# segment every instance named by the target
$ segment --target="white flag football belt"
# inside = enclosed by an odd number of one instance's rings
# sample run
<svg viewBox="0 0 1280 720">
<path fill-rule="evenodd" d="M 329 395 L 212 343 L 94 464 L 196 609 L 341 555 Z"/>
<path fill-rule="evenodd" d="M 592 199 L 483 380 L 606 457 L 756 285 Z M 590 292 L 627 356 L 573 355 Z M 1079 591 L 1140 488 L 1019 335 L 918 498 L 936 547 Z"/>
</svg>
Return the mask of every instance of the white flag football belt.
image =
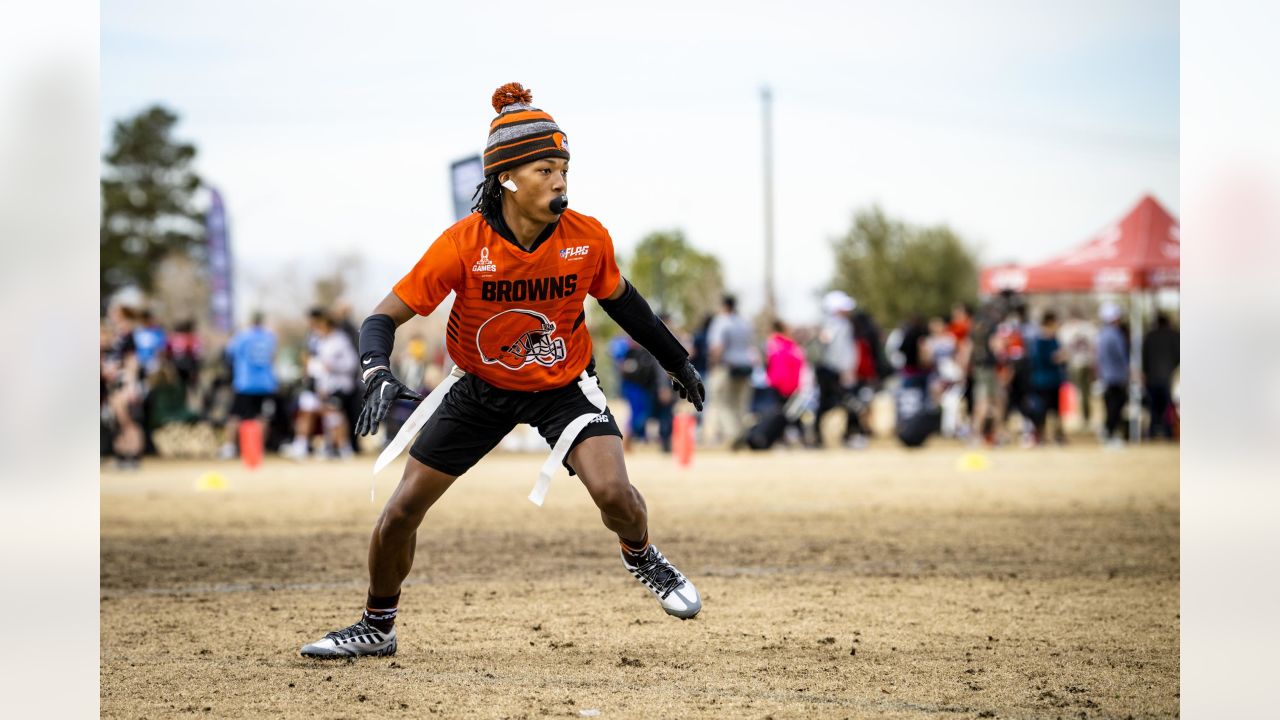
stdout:
<svg viewBox="0 0 1280 720">
<path fill-rule="evenodd" d="M 606 399 L 599 386 L 597 378 L 584 371 L 578 384 L 585 397 L 597 408 L 598 412 L 585 413 L 572 420 L 565 428 L 540 470 L 537 482 L 527 498 L 536 505 L 543 506 L 555 469 L 562 465 L 574 441 L 586 426 L 606 409 Z M 405 450 L 439 407 L 444 397 L 452 386 L 466 374 L 455 365 L 447 378 L 431 391 L 413 412 L 375 462 L 373 473 L 374 477 Z M 374 498 L 373 480 L 371 479 L 371 503 Z"/>
</svg>

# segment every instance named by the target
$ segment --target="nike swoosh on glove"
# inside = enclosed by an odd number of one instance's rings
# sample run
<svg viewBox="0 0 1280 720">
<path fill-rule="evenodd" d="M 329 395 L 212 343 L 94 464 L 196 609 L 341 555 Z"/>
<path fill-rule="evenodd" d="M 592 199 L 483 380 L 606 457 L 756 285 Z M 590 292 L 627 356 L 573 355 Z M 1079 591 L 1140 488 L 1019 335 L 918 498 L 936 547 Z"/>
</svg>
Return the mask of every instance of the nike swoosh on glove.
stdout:
<svg viewBox="0 0 1280 720">
<path fill-rule="evenodd" d="M 386 368 L 377 370 L 366 380 L 362 407 L 355 430 L 358 435 L 365 436 L 372 435 L 396 401 L 401 399 L 421 401 L 423 396 L 404 385 Z"/>
<path fill-rule="evenodd" d="M 699 374 L 690 362 L 686 361 L 684 365 L 675 371 L 667 373 L 671 379 L 673 388 L 681 398 L 689 401 L 699 413 L 703 410 L 703 402 L 705 398 L 705 392 L 702 380 Z"/>
</svg>

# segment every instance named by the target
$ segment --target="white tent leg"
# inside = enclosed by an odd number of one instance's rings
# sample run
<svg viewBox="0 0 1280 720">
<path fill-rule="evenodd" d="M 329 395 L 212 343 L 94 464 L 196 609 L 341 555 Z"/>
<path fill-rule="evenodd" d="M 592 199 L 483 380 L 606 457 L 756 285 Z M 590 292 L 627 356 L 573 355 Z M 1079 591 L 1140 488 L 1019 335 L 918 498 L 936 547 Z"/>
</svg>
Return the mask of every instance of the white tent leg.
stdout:
<svg viewBox="0 0 1280 720">
<path fill-rule="evenodd" d="M 1140 381 L 1143 333 L 1144 306 L 1145 294 L 1140 291 L 1130 293 L 1130 373 L 1128 409 L 1130 416 L 1130 424 L 1129 443 L 1134 444 L 1141 442 L 1141 402 L 1143 389 Z"/>
</svg>

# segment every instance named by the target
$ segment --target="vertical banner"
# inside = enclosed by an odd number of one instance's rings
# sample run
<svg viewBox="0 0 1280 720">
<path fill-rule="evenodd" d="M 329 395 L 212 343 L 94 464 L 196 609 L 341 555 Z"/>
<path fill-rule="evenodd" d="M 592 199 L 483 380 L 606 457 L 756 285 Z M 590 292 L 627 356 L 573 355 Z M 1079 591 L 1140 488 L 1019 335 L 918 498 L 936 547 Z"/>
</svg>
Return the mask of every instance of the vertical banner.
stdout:
<svg viewBox="0 0 1280 720">
<path fill-rule="evenodd" d="M 216 189 L 210 188 L 212 201 L 206 219 L 210 289 L 210 300 L 211 318 L 214 328 L 225 333 L 230 333 L 233 328 L 232 277 L 231 260 L 224 205 L 220 194 Z"/>
<path fill-rule="evenodd" d="M 469 214 L 474 203 L 472 198 L 477 186 L 484 180 L 482 159 L 478 154 L 455 162 L 451 166 L 452 194 L 455 220 L 461 220 Z"/>
</svg>

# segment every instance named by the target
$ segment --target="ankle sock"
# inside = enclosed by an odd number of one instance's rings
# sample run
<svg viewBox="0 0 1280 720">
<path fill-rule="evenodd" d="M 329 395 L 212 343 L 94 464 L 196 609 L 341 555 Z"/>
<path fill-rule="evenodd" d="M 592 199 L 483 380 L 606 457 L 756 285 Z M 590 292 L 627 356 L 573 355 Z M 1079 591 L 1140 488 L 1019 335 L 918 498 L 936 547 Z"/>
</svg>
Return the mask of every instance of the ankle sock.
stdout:
<svg viewBox="0 0 1280 720">
<path fill-rule="evenodd" d="M 619 540 L 623 553 L 627 556 L 629 560 L 638 560 L 646 553 L 650 545 L 647 530 L 643 537 L 639 541 L 625 539 L 619 536 Z"/>
<path fill-rule="evenodd" d="M 363 616 L 366 623 L 372 627 L 383 632 L 389 632 L 394 625 L 398 609 L 399 592 L 392 596 L 376 596 L 371 593 L 368 594 L 366 606 Z"/>
</svg>

